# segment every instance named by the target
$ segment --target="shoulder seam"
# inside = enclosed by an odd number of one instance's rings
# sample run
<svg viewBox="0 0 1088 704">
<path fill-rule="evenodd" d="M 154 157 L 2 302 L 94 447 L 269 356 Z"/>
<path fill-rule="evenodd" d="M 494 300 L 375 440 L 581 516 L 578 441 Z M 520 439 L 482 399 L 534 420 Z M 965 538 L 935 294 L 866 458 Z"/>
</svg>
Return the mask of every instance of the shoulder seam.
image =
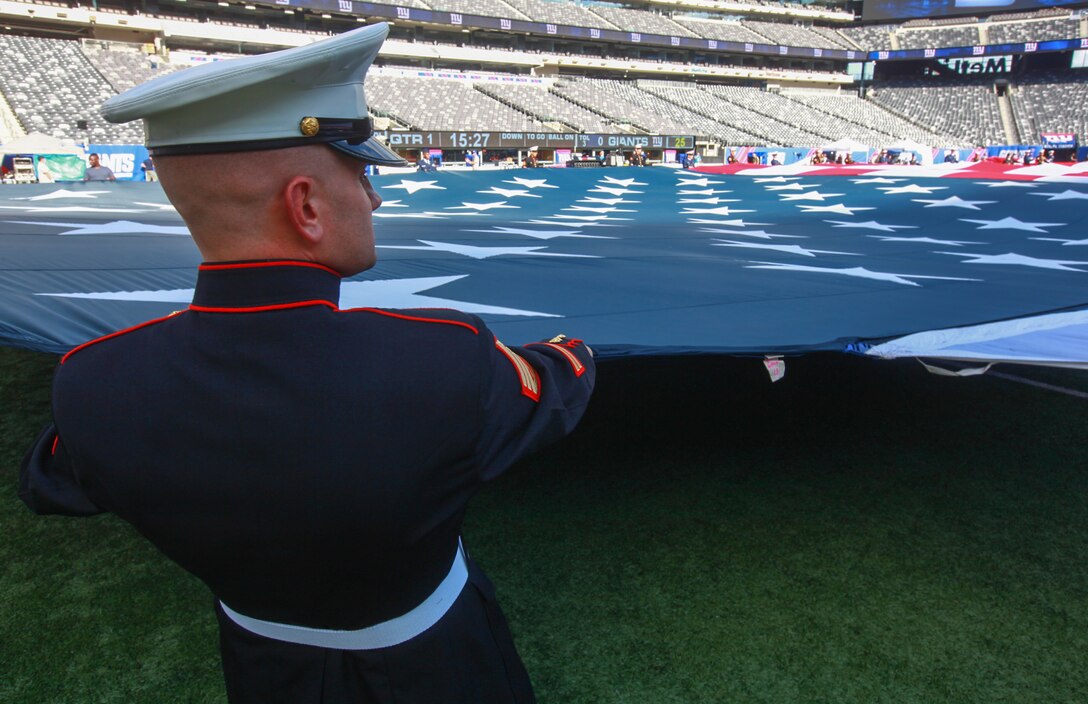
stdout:
<svg viewBox="0 0 1088 704">
<path fill-rule="evenodd" d="M 186 311 L 175 311 L 166 316 L 142 322 L 138 324 L 91 340 L 81 344 L 73 348 L 63 355 L 60 361 L 62 365 L 74 354 L 86 348 L 96 344 L 152 325 L 167 320 Z"/>
<path fill-rule="evenodd" d="M 477 327 L 469 323 L 458 320 L 452 320 L 437 318 L 430 318 L 418 316 L 413 316 L 380 309 L 363 307 L 359 308 L 343 309 L 340 312 L 348 313 L 353 312 L 365 312 L 408 321 L 451 325 L 464 328 L 469 330 L 474 334 L 478 335 L 479 331 Z"/>
</svg>

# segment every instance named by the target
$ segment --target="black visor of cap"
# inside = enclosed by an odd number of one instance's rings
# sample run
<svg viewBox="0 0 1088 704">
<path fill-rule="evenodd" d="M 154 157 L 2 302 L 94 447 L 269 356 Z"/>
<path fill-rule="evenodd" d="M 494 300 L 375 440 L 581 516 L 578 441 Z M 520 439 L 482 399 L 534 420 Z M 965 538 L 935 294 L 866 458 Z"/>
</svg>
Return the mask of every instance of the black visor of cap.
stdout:
<svg viewBox="0 0 1088 704">
<path fill-rule="evenodd" d="M 149 153 L 154 156 L 213 154 L 270 150 L 325 143 L 341 152 L 366 163 L 390 166 L 403 166 L 407 162 L 374 137 L 370 119 L 308 118 L 318 128 L 308 136 L 252 141 L 173 145 L 162 145 L 149 148 Z"/>
</svg>

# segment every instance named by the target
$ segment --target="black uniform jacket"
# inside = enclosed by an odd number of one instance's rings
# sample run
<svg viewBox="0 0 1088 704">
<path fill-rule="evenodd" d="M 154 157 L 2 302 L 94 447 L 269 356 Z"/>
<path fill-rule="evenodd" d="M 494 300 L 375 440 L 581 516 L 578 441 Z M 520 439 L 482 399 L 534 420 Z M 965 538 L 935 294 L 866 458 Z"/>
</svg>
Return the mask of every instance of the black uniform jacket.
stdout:
<svg viewBox="0 0 1088 704">
<path fill-rule="evenodd" d="M 337 630 L 361 628 L 402 615 L 424 600 L 449 571 L 468 501 L 483 482 L 500 474 L 516 460 L 569 432 L 581 418 L 592 389 L 595 369 L 589 349 L 576 339 L 505 348 L 477 317 L 451 310 L 338 309 L 339 275 L 321 264 L 262 261 L 202 265 L 190 309 L 79 346 L 63 358 L 53 383 L 53 425 L 45 429 L 22 465 L 20 496 L 35 512 L 87 515 L 108 511 L 123 517 L 174 561 L 203 580 L 218 599 L 243 615 L 270 621 Z M 230 701 L 291 701 L 502 702 L 529 699 L 528 681 L 482 573 L 473 564 L 469 585 L 441 622 L 406 644 L 376 651 L 335 651 L 270 641 L 243 631 L 220 613 L 221 640 Z"/>
</svg>

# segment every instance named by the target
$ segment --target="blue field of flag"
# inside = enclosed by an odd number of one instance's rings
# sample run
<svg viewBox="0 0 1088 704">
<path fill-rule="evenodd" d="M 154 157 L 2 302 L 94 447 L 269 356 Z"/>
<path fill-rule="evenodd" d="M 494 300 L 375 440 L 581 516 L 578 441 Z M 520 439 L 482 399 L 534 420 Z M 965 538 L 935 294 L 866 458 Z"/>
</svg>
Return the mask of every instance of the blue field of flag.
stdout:
<svg viewBox="0 0 1088 704">
<path fill-rule="evenodd" d="M 1088 308 L 1088 186 L 1066 183 L 902 176 L 721 175 L 660 168 L 465 170 L 375 177 L 384 204 L 375 214 L 379 262 L 375 268 L 342 283 L 341 307 L 452 307 L 481 315 L 502 339 L 514 345 L 562 333 L 585 339 L 602 355 L 711 353 L 770 354 L 846 349 L 851 343 L 880 341 L 912 333 Z M 58 353 L 95 337 L 187 306 L 200 257 L 184 226 L 155 183 L 17 186 L 0 188 L 0 342 Z"/>
</svg>

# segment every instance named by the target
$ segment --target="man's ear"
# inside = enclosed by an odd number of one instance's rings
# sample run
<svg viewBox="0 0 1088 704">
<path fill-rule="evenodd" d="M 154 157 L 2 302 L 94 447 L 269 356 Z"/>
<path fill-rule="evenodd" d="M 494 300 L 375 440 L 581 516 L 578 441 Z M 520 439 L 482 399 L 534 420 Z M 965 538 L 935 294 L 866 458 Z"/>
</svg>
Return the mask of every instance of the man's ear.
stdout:
<svg viewBox="0 0 1088 704">
<path fill-rule="evenodd" d="M 317 199 L 317 184 L 313 178 L 305 176 L 296 176 L 289 181 L 284 188 L 283 194 L 287 218 L 296 234 L 312 244 L 318 244 L 321 240 L 324 233 L 319 217 Z"/>
</svg>

